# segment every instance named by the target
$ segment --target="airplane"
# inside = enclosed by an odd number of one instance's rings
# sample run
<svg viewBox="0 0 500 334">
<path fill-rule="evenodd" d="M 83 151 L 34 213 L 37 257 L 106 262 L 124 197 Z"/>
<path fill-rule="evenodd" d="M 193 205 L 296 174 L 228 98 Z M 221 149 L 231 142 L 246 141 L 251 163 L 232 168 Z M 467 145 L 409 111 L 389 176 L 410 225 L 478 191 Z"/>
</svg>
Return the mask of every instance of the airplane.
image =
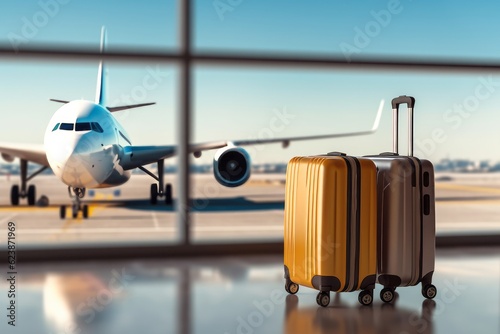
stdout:
<svg viewBox="0 0 500 334">
<path fill-rule="evenodd" d="M 20 185 L 11 186 L 11 204 L 17 207 L 21 198 L 27 198 L 28 205 L 33 206 L 36 200 L 36 187 L 27 183 L 48 168 L 68 187 L 68 193 L 72 201 L 72 217 L 76 219 L 80 211 L 85 220 L 89 215 L 88 205 L 81 204 L 87 189 L 114 187 L 122 185 L 130 179 L 132 170 L 138 168 L 157 181 L 150 186 L 150 204 L 157 204 L 158 198 L 163 197 L 167 205 L 172 205 L 172 185 L 164 183 L 164 160 L 176 156 L 176 146 L 171 145 L 155 146 L 134 146 L 126 131 L 113 115 L 114 112 L 151 105 L 156 103 L 146 103 L 109 107 L 106 102 L 106 72 L 104 63 L 101 59 L 99 65 L 95 101 L 50 99 L 51 101 L 64 104 L 52 115 L 45 132 L 43 145 L 35 145 L 0 143 L 0 153 L 4 160 L 11 162 L 17 157 L 20 162 Z M 285 138 L 221 141 L 193 144 L 189 146 L 189 153 L 199 158 L 202 151 L 217 149 L 213 162 L 213 171 L 215 179 L 225 187 L 237 187 L 243 185 L 250 177 L 250 156 L 242 146 L 276 143 L 281 143 L 285 149 L 291 141 L 311 140 L 373 134 L 379 126 L 384 102 L 382 99 L 372 128 L 366 131 Z M 104 26 L 101 31 L 100 52 L 105 52 L 106 32 Z M 41 165 L 40 169 L 28 176 L 28 162 Z M 157 163 L 157 176 L 143 166 Z M 66 218 L 66 206 L 62 205 L 60 209 L 60 219 Z"/>
</svg>

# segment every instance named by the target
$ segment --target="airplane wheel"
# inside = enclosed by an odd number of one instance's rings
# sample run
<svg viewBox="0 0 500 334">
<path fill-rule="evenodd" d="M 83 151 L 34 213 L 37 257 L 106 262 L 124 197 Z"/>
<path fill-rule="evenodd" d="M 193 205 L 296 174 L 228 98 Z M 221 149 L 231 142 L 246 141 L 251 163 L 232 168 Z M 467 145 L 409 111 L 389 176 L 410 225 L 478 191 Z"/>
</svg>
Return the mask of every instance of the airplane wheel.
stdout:
<svg viewBox="0 0 500 334">
<path fill-rule="evenodd" d="M 87 219 L 89 215 L 88 216 L 89 212 L 88 209 L 88 205 L 84 205 L 83 208 L 82 212 L 84 220 L 85 219 Z"/>
<path fill-rule="evenodd" d="M 65 219 L 66 215 L 66 207 L 64 206 L 60 206 L 60 217 L 61 219 Z"/>
<path fill-rule="evenodd" d="M 19 186 L 17 185 L 13 185 L 11 189 L 11 203 L 14 207 L 15 206 L 19 205 Z"/>
<path fill-rule="evenodd" d="M 165 202 L 167 205 L 171 205 L 172 203 L 172 186 L 171 184 L 167 184 L 165 188 Z"/>
<path fill-rule="evenodd" d="M 36 188 L 34 185 L 30 185 L 28 189 L 28 205 L 31 206 L 35 205 L 36 197 Z"/>
<path fill-rule="evenodd" d="M 77 205 L 76 208 L 74 205 L 72 208 L 72 218 L 77 218 L 79 209 Z"/>
<path fill-rule="evenodd" d="M 156 184 L 151 184 L 150 195 L 150 202 L 152 205 L 156 205 L 157 204 L 158 190 L 158 185 Z"/>
</svg>

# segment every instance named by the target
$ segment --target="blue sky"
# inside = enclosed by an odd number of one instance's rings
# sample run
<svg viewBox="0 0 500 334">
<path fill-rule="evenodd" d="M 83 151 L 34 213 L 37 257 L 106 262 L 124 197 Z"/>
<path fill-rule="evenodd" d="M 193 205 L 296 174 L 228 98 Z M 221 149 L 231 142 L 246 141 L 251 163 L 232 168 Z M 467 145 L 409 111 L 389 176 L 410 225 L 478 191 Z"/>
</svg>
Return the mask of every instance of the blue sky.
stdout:
<svg viewBox="0 0 500 334">
<path fill-rule="evenodd" d="M 390 98 L 406 93 L 416 97 L 416 150 L 423 156 L 436 161 L 444 157 L 500 160 L 496 148 L 500 140 L 498 107 L 500 102 L 500 76 L 494 73 L 412 72 L 327 70 L 252 68 L 197 67 L 195 73 L 194 141 L 304 135 L 363 130 L 371 127 L 380 99 L 386 100 L 381 128 L 377 134 L 363 137 L 292 144 L 287 151 L 276 145 L 250 149 L 253 159 L 258 163 L 286 161 L 293 155 L 319 153 L 336 150 L 354 154 L 372 154 L 391 149 Z M 202 50 L 254 51 L 338 55 L 354 58 L 358 56 L 445 57 L 474 60 L 495 60 L 500 57 L 500 5 L 497 1 L 470 2 L 413 0 L 370 1 L 198 0 L 195 4 L 195 48 Z M 108 48 L 175 49 L 178 44 L 176 1 L 150 1 L 42 0 L 38 1 L 2 1 L 0 8 L 0 44 L 15 47 L 55 44 L 72 45 L 81 44 L 98 49 L 100 26 L 105 25 L 108 31 Z M 71 99 L 94 99 L 97 64 L 93 62 L 44 61 L 1 59 L 0 64 L 2 87 L 0 94 L 0 111 L 6 121 L 0 124 L 0 141 L 41 143 L 47 122 L 59 105 L 49 102 L 48 98 Z M 129 132 L 135 145 L 175 143 L 175 114 L 177 110 L 177 69 L 173 65 L 149 63 L 109 63 L 111 104 L 156 101 L 156 106 L 116 114 Z M 201 163 L 211 162 L 212 153 L 202 156 Z M 278 115 L 290 115 L 285 120 Z"/>
</svg>

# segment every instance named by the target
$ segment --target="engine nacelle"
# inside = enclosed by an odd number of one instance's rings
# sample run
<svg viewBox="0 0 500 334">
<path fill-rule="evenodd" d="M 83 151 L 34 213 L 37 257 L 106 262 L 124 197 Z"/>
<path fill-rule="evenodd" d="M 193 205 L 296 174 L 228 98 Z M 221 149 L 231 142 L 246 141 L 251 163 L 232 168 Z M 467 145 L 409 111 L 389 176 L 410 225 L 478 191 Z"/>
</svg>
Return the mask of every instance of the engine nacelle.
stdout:
<svg viewBox="0 0 500 334">
<path fill-rule="evenodd" d="M 242 185 L 249 179 L 251 167 L 250 157 L 247 151 L 240 147 L 225 147 L 217 151 L 214 157 L 213 168 L 215 179 L 222 185 L 228 187 L 237 187 Z"/>
<path fill-rule="evenodd" d="M 15 158 L 13 158 L 15 157 L 10 155 L 3 153 L 1 155 L 3 159 L 7 162 L 13 162 Z"/>
</svg>

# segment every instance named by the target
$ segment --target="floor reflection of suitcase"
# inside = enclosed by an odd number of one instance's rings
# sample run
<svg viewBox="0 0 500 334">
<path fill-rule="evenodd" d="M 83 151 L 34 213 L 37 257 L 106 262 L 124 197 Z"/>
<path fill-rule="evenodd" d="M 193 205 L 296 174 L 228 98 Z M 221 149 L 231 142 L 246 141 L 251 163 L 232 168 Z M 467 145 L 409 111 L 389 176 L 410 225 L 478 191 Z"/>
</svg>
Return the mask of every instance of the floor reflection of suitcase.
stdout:
<svg viewBox="0 0 500 334">
<path fill-rule="evenodd" d="M 385 304 L 377 304 L 372 307 L 356 307 L 339 299 L 340 292 L 332 298 L 332 308 L 300 307 L 297 295 L 288 295 L 285 300 L 285 310 L 283 334 L 324 334 L 328 333 L 343 334 L 361 333 L 366 334 L 372 333 L 385 334 L 395 333 L 416 334 L 434 334 L 434 325 L 433 320 L 436 304 L 434 300 L 424 300 L 421 305 L 410 308 L 403 305 L 397 305 L 397 307 L 389 307 Z"/>
<path fill-rule="evenodd" d="M 284 258 L 286 283 L 285 288 L 289 293 L 296 294 L 300 285 L 314 288 L 320 291 L 317 296 L 317 303 L 322 306 L 327 306 L 330 301 L 330 291 L 349 291 L 362 290 L 359 295 L 359 302 L 365 305 L 372 304 L 373 292 L 376 279 L 377 241 L 377 229 L 376 170 L 374 163 L 370 159 L 350 157 L 340 153 L 334 152 L 325 156 L 295 157 L 288 163 L 286 185 L 284 237 Z"/>
<path fill-rule="evenodd" d="M 384 153 L 377 156 L 368 157 L 377 165 L 379 242 L 378 257 L 378 282 L 384 286 L 380 296 L 383 301 L 390 302 L 394 297 L 395 288 L 401 286 L 413 286 L 421 283 L 423 296 L 430 299 L 435 297 L 437 290 L 432 283 L 432 276 L 434 271 L 435 253 L 435 211 L 434 170 L 430 161 L 413 157 L 413 111 L 415 98 L 407 96 L 401 96 L 392 100 L 393 114 L 393 153 Z M 409 149 L 408 156 L 398 155 L 398 110 L 400 104 L 407 104 L 409 113 L 408 119 L 409 127 Z"/>
</svg>

